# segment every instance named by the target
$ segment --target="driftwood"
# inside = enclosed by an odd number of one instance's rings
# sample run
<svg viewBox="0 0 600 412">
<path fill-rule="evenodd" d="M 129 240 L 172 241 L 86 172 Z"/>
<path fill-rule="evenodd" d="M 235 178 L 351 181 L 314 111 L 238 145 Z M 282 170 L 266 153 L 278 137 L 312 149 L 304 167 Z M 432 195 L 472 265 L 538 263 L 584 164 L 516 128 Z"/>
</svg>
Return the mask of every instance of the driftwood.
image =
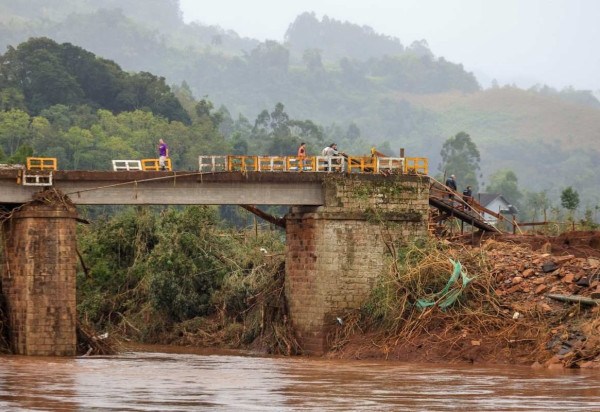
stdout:
<svg viewBox="0 0 600 412">
<path fill-rule="evenodd" d="M 560 301 L 570 303 L 578 303 L 584 305 L 588 305 L 592 306 L 596 305 L 600 305 L 600 299 L 593 299 L 581 296 L 573 295 L 548 294 L 547 294 L 546 296 L 549 298 Z"/>
</svg>

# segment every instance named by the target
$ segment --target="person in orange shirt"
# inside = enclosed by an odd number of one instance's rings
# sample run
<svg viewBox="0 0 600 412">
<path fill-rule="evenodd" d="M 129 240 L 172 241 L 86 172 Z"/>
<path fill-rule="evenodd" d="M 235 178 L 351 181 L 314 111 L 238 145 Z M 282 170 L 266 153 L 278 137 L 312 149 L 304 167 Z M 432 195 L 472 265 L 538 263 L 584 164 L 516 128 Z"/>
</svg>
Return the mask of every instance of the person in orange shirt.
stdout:
<svg viewBox="0 0 600 412">
<path fill-rule="evenodd" d="M 305 144 L 303 141 L 299 146 L 297 154 L 298 162 L 298 170 L 303 172 L 304 168 L 304 161 L 306 158 L 306 151 Z"/>
</svg>

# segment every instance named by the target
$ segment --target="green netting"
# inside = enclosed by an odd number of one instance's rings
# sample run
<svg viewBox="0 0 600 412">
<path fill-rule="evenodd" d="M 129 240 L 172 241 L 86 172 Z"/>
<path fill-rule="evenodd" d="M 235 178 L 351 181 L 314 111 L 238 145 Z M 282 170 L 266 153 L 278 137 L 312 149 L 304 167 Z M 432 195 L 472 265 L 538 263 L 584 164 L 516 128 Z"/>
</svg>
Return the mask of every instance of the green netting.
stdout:
<svg viewBox="0 0 600 412">
<path fill-rule="evenodd" d="M 454 269 L 445 287 L 441 291 L 424 298 L 418 299 L 415 305 L 420 309 L 422 309 L 436 305 L 443 309 L 445 309 L 453 304 L 463 292 L 466 287 L 473 279 L 469 278 L 464 270 L 463 270 L 460 262 L 449 259 L 453 265 Z M 458 283 L 459 276 L 462 276 L 462 282 Z"/>
</svg>

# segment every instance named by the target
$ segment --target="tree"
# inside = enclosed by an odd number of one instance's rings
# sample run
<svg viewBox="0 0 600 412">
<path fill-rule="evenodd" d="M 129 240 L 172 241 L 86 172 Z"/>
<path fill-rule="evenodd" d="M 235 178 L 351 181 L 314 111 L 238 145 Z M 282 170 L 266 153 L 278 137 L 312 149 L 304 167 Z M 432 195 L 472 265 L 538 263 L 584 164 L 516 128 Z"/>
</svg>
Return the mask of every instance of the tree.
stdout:
<svg viewBox="0 0 600 412">
<path fill-rule="evenodd" d="M 442 163 L 439 168 L 446 174 L 456 174 L 457 180 L 465 186 L 470 185 L 476 193 L 478 189 L 478 184 L 477 173 L 479 169 L 480 155 L 479 151 L 469 135 L 464 132 L 459 132 L 454 136 L 449 138 L 444 142 L 440 154 L 442 158 Z"/>
<path fill-rule="evenodd" d="M 27 157 L 33 156 L 34 151 L 32 147 L 26 144 L 19 146 L 19 147 L 12 156 L 8 159 L 8 163 L 13 164 L 26 164 Z"/>
<path fill-rule="evenodd" d="M 322 146 L 324 133 L 321 127 L 309 120 L 300 120 L 290 119 L 289 115 L 285 112 L 285 106 L 281 103 L 277 103 L 271 113 L 264 109 L 257 117 L 251 136 L 257 147 L 251 149 L 271 155 L 276 155 L 295 154 L 299 144 L 302 140 L 312 149 Z"/>
<path fill-rule="evenodd" d="M 502 170 L 499 170 L 490 176 L 490 182 L 486 187 L 486 191 L 490 193 L 497 193 L 501 194 L 509 201 L 516 206 L 520 206 L 520 201 L 523 196 L 518 187 L 518 179 L 515 173 L 507 168 Z"/>
<path fill-rule="evenodd" d="M 551 204 L 545 191 L 538 192 L 527 192 L 525 200 L 526 205 L 527 209 L 531 211 L 531 218 L 535 221 L 537 217 L 538 212 L 542 212 L 542 215 L 545 221 L 547 217 L 547 210 L 550 208 Z"/>
<path fill-rule="evenodd" d="M 346 133 L 346 138 L 351 141 L 355 141 L 360 138 L 361 134 L 361 132 L 358 126 L 353 122 L 351 122 L 348 126 Z"/>
<path fill-rule="evenodd" d="M 165 78 L 155 76 L 147 72 L 142 72 L 128 76 L 124 83 L 123 89 L 117 94 L 115 103 L 119 111 L 139 109 L 147 109 L 158 115 L 161 115 L 170 120 L 176 120 L 186 124 L 190 124 L 190 120 L 189 116 L 165 82 Z"/>
<path fill-rule="evenodd" d="M 288 137 L 291 135 L 290 124 L 290 119 L 288 114 L 284 110 L 284 106 L 282 103 L 278 102 L 275 106 L 274 110 L 271 112 L 270 117 L 271 121 L 270 125 L 273 135 L 279 137 Z"/>
<path fill-rule="evenodd" d="M 223 120 L 223 114 L 218 111 L 214 112 L 214 106 L 212 102 L 206 99 L 202 99 L 196 104 L 195 109 L 196 114 L 198 118 L 198 122 L 210 121 L 214 127 L 218 127 Z"/>
<path fill-rule="evenodd" d="M 260 44 L 254 49 L 253 49 L 248 57 L 250 64 L 264 74 L 268 73 L 272 74 L 279 73 L 287 73 L 289 65 L 289 50 L 275 41 L 267 40 L 265 42 Z"/>
<path fill-rule="evenodd" d="M 561 196 L 561 206 L 570 211 L 571 219 L 573 216 L 573 214 L 579 205 L 580 201 L 578 192 L 570 186 L 562 191 Z"/>
<path fill-rule="evenodd" d="M 31 120 L 29 115 L 21 110 L 14 109 L 6 112 L 0 112 L 0 146 L 8 156 L 12 156 L 16 152 L 17 148 L 28 141 L 30 137 L 29 125 Z"/>
<path fill-rule="evenodd" d="M 49 38 L 33 38 L 15 48 L 11 47 L 0 59 L 0 103 L 4 109 L 26 106 L 31 114 L 37 114 L 51 106 L 60 104 L 71 107 L 86 104 L 95 108 L 101 107 L 114 111 L 122 111 L 138 109 L 147 109 L 170 120 L 176 120 L 187 124 L 191 123 L 189 117 L 163 78 L 145 72 L 130 74 L 125 72 L 114 62 L 96 57 L 93 53 L 68 43 L 59 44 Z"/>
<path fill-rule="evenodd" d="M 308 71 L 312 73 L 323 73 L 324 69 L 321 56 L 321 53 L 319 49 L 307 49 L 303 51 L 302 59 L 306 66 Z"/>
</svg>

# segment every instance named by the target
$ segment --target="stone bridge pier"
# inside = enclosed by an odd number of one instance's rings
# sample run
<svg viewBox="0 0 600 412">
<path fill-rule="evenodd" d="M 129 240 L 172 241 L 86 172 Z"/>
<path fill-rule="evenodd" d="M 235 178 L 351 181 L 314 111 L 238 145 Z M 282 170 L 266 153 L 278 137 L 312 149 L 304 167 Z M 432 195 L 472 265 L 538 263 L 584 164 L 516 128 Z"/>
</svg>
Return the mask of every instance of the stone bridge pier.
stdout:
<svg viewBox="0 0 600 412">
<path fill-rule="evenodd" d="M 76 273 L 77 265 L 76 224 L 77 210 L 62 204 L 54 205 L 33 202 L 13 211 L 12 217 L 2 222 L 2 292 L 5 298 L 10 330 L 10 342 L 13 352 L 20 355 L 69 356 L 76 354 Z"/>
<path fill-rule="evenodd" d="M 286 232 L 287 236 L 285 289 L 292 323 L 299 342 L 306 354 L 320 355 L 327 350 L 327 336 L 344 321 L 344 316 L 350 310 L 359 308 L 366 301 L 378 277 L 390 262 L 389 244 L 427 236 L 428 220 L 429 179 L 421 176 L 398 176 L 394 179 L 377 175 L 356 177 L 331 175 L 331 179 L 324 180 L 325 205 L 317 207 L 292 207 L 286 218 Z"/>
</svg>

